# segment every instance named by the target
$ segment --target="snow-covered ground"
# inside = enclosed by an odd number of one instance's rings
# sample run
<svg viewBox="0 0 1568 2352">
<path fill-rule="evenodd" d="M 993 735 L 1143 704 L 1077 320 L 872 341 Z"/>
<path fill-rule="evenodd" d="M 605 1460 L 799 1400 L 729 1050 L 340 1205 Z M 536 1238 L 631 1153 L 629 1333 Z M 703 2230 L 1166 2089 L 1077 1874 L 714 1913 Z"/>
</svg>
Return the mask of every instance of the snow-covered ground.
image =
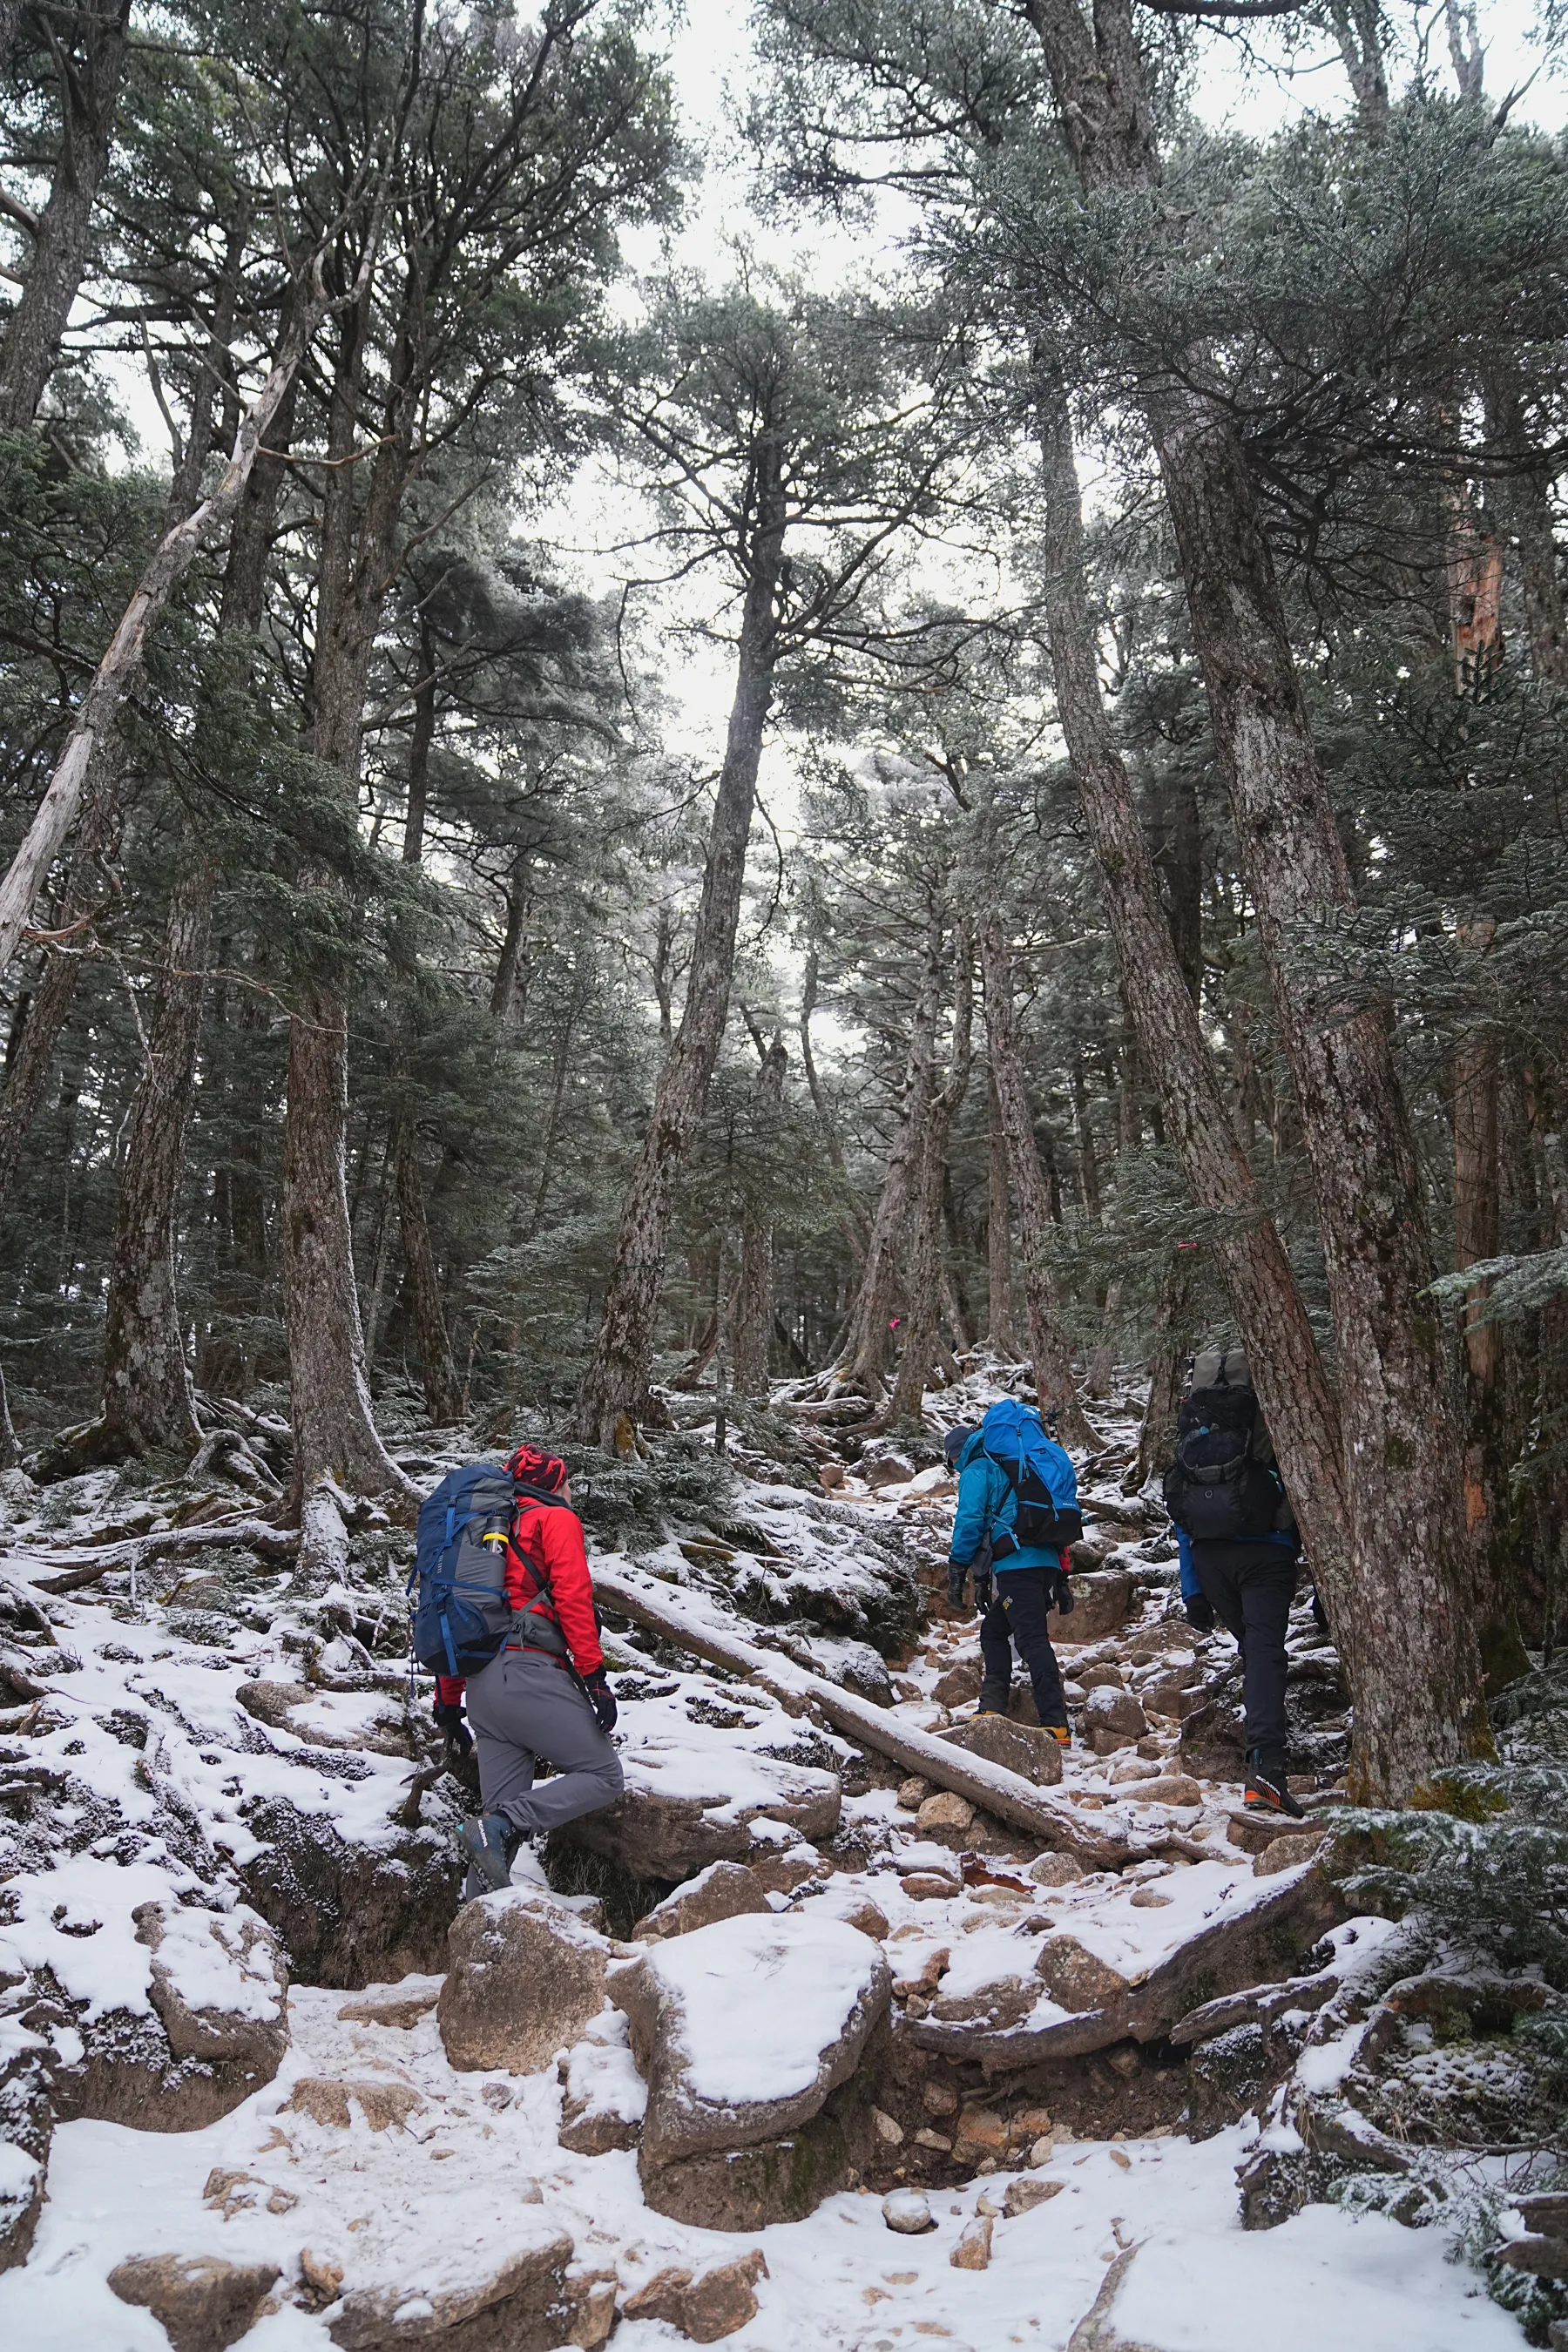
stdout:
<svg viewBox="0 0 1568 2352">
<path fill-rule="evenodd" d="M 923 2340 L 983 2352 L 1012 2343 L 1095 2352 L 1500 2352 L 1524 2338 L 1436 2231 L 1316 2204 L 1271 2231 L 1242 2230 L 1235 2174 L 1258 2126 L 1235 2126 L 1194 2145 L 1175 2126 L 1116 2141 L 1076 2137 L 1059 2117 L 954 2182 L 951 2158 L 909 2168 L 936 2221 L 926 2235 L 895 2234 L 875 2189 L 832 2195 L 805 2221 L 737 2234 L 674 2222 L 645 2202 L 634 2150 L 580 2155 L 560 2145 L 563 2084 L 635 2116 L 640 2093 L 620 2012 L 608 2008 L 564 2064 L 531 2075 L 454 2070 L 442 2049 L 432 1973 L 400 1981 L 409 2023 L 366 2021 L 379 1994 L 298 1982 L 288 1995 L 288 2048 L 274 2077 L 205 2129 L 157 2131 L 84 2119 L 57 2125 L 31 2254 L 0 2278 L 0 2341 L 26 2352 L 156 2352 L 163 2327 L 107 2285 L 117 2262 L 163 2253 L 273 2265 L 279 2276 L 244 2342 L 257 2352 L 325 2352 L 343 2294 L 372 2285 L 402 2298 L 395 2341 L 431 2343 L 429 2295 L 480 2278 L 563 2229 L 584 2269 L 614 2274 L 619 2303 L 671 2264 L 700 2273 L 761 2247 L 756 2315 L 727 2338 L 741 2352 L 905 2352 Z M 0 1896 L 0 2064 L 45 2045 L 68 2067 L 105 2014 L 152 2015 L 155 1959 L 176 1971 L 187 2000 L 261 2011 L 266 1990 L 204 1934 L 211 1916 L 243 1923 L 247 1871 L 267 1850 L 266 1808 L 283 1805 L 395 1874 L 416 1813 L 432 1851 L 451 1811 L 439 1788 L 408 1801 L 416 1764 L 394 1673 L 379 1687 L 355 1643 L 311 1636 L 284 1573 L 257 1572 L 243 1607 L 203 1616 L 176 1573 L 45 1598 L 44 1528 L 21 1496 L 0 1571 L 24 1603 L 4 1625 L 4 1656 L 47 1694 L 3 1702 L 0 1767 L 10 1822 Z M 852 1750 L 755 1687 L 621 1649 L 621 1745 L 630 1786 L 702 1802 L 716 1832 L 764 1807 L 758 1848 L 807 1856 L 816 1876 L 769 1897 L 774 1911 L 877 1923 L 905 2021 L 999 1985 L 1027 1985 L 1031 2030 L 1068 2017 L 1033 1974 L 1041 1942 L 1061 1931 L 1134 1986 L 1198 1931 L 1264 1901 L 1289 1874 L 1259 1874 L 1235 1829 L 1236 1786 L 1175 1787 L 1177 1725 L 1158 1716 L 1138 1743 L 1102 1758 L 1075 1745 L 1057 1796 L 1087 1825 L 1166 1846 L 1161 1857 L 1052 1886 L 1027 1876 L 1038 1845 L 1011 1834 L 982 1854 L 992 1879 L 958 1887 L 957 1841 L 925 1834 L 894 1774 L 851 1775 L 836 1836 L 808 1847 L 795 1825 Z M 770 1538 L 761 1557 L 734 1545 L 719 1578 L 674 1541 L 637 1563 L 710 1611 L 750 1580 L 827 1579 L 868 1594 L 876 1560 L 857 1555 L 853 1521 L 942 1542 L 947 1482 L 930 1472 L 879 1494 L 852 1478 L 828 1520 L 783 1487 L 743 1486 L 739 1508 Z M 896 1671 L 894 1706 L 911 1726 L 941 1730 L 964 1710 L 936 1686 L 974 1653 L 973 1629 L 939 1626 Z M 1169 1623 L 1166 1594 L 1145 1578 L 1132 1625 L 1164 1623 L 1159 1674 L 1213 1668 L 1221 1653 Z M 777 2050 L 733 2053 L 749 2084 L 798 2072 L 787 1984 L 779 1986 Z M 858 1636 L 802 1631 L 802 1662 L 848 1670 Z M 967 2223 L 995 2214 L 989 2266 L 960 2269 L 949 2260 Z M 682 2340 L 661 2320 L 620 2319 L 614 2341 L 633 2352 Z M 1106 1643 L 1063 1650 L 1075 1706 Z M 1008 2184 L 1024 2174 L 1054 2185 L 1029 2211 L 1003 2212 Z M 720 2068 L 734 2037 L 716 2010 L 702 2038 L 703 2064 Z M 79 1480 L 80 1534 L 107 1510 L 108 1486 Z M 1122 1521 L 1104 1539 L 1145 1570 L 1153 1554 Z M 165 1906 L 165 1942 L 151 1943 L 134 1916 L 149 1902 Z M 27 1617 L 41 1604 L 53 1643 Z"/>
</svg>

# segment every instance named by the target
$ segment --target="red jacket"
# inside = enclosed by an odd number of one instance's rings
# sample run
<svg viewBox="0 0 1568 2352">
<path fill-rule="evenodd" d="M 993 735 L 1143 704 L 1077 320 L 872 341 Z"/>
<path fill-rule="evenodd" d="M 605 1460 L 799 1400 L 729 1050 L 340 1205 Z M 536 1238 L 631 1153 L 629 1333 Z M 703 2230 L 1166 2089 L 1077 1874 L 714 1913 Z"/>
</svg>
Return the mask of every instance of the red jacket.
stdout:
<svg viewBox="0 0 1568 2352">
<path fill-rule="evenodd" d="M 534 1504 L 523 1498 L 519 1504 L 507 1549 L 507 1593 L 514 1609 L 523 1609 L 541 1591 L 535 1562 L 543 1569 L 549 1580 L 555 1615 L 578 1673 L 585 1678 L 603 1667 L 603 1654 L 596 1630 L 582 1522 L 568 1506 Z M 465 1690 L 465 1678 L 437 1675 L 437 1695 L 440 1705 L 458 1705 Z"/>
</svg>

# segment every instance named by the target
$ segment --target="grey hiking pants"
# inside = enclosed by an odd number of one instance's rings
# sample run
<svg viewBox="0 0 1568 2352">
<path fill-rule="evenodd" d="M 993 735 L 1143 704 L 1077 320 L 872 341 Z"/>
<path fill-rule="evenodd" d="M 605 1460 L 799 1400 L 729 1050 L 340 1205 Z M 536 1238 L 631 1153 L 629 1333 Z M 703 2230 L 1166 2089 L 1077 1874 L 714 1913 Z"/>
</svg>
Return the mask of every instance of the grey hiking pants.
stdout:
<svg viewBox="0 0 1568 2352">
<path fill-rule="evenodd" d="M 625 1787 L 621 1763 L 608 1737 L 601 1731 L 590 1702 L 565 1667 L 540 1652 L 503 1649 L 467 1686 L 468 1717 L 474 1735 L 484 1810 L 500 1814 L 524 1835 L 545 1832 L 616 1801 Z M 554 1767 L 554 1775 L 533 1794 L 536 1762 L 543 1757 Z"/>
</svg>

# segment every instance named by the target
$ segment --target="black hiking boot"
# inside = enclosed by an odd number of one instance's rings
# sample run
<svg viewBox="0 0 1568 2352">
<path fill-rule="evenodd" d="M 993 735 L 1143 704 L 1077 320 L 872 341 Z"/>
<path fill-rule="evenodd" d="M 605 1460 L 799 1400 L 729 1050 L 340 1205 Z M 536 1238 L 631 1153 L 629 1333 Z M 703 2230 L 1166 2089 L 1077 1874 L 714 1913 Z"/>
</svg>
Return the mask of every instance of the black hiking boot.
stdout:
<svg viewBox="0 0 1568 2352">
<path fill-rule="evenodd" d="M 1305 1819 L 1302 1808 L 1289 1790 L 1285 1763 L 1282 1759 L 1265 1762 L 1259 1752 L 1254 1751 L 1248 1755 L 1244 1793 L 1245 1808 L 1250 1811 L 1298 1819 Z"/>
<path fill-rule="evenodd" d="M 491 1891 L 500 1891 L 510 1884 L 511 1857 L 517 1843 L 517 1834 L 503 1816 L 494 1812 L 479 1816 L 466 1816 L 455 1835 L 459 1853 L 467 1859 Z"/>
<path fill-rule="evenodd" d="M 993 1685 L 983 1685 L 977 1701 L 975 1712 L 977 1716 L 992 1715 L 1004 1717 L 1007 1715 L 1010 1693 L 1008 1687 Z"/>
</svg>

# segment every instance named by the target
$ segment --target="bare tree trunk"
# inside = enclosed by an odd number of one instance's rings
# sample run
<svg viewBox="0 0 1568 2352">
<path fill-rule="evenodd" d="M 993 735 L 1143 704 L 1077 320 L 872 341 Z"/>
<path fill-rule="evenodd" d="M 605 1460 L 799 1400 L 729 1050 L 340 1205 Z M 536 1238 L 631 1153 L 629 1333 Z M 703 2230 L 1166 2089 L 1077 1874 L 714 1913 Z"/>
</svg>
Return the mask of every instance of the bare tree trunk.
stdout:
<svg viewBox="0 0 1568 2352">
<path fill-rule="evenodd" d="M 832 1368 L 837 1385 L 858 1390 L 876 1401 L 881 1397 L 884 1371 L 891 1350 L 891 1313 L 899 1296 L 900 1240 L 906 1226 L 913 1176 L 931 1102 L 941 970 L 935 949 L 929 945 L 913 1013 L 898 1130 L 868 1234 L 857 1292 L 835 1352 Z"/>
<path fill-rule="evenodd" d="M 973 1320 L 964 1273 L 964 1238 L 953 1186 L 951 1161 L 944 1161 L 942 1187 L 942 1214 L 946 1244 L 942 1266 L 943 1310 L 947 1317 L 956 1349 L 965 1353 L 973 1346 Z"/>
<path fill-rule="evenodd" d="M 503 1029 L 515 1030 L 521 1025 L 526 980 L 528 916 L 531 905 L 531 856 L 528 848 L 520 846 L 514 856 L 506 890 L 507 921 L 489 1004 L 490 1013 Z"/>
<path fill-rule="evenodd" d="M 818 950 L 813 946 L 806 955 L 803 977 L 799 1028 L 803 1067 L 813 1105 L 820 1122 L 830 1160 L 836 1175 L 847 1188 L 848 1180 L 841 1141 L 823 1093 L 816 1064 L 811 1037 L 811 1020 L 816 1008 L 819 973 Z M 866 1234 L 859 1212 L 852 1205 L 840 1225 L 854 1262 L 862 1265 L 866 1253 Z"/>
<path fill-rule="evenodd" d="M 738 649 L 736 687 L 711 826 L 682 1017 L 660 1076 L 652 1117 L 628 1184 L 600 1332 L 577 1399 L 573 1425 L 578 1437 L 615 1451 L 647 1408 L 673 1183 L 700 1119 L 728 1013 L 743 876 L 763 733 L 771 703 L 777 640 L 775 605 L 784 544 L 783 451 L 777 441 L 766 441 L 756 452 L 757 511 Z"/>
<path fill-rule="evenodd" d="M 1013 1313 L 1010 1209 L 1006 1145 L 994 1067 L 988 1066 L 988 1209 L 987 1226 L 988 1343 L 994 1355 L 1011 1361 L 1017 1355 Z"/>
<path fill-rule="evenodd" d="M 904 1347 L 885 1417 L 886 1426 L 921 1415 L 925 1387 L 936 1349 L 942 1301 L 942 1201 L 949 1132 L 967 1090 L 970 1067 L 973 992 L 973 943 L 967 921 L 960 923 L 954 942 L 955 1006 L 948 1070 L 941 1087 L 931 1086 L 930 1107 L 920 1140 L 918 1173 L 910 1205 L 906 1287 L 910 1309 L 903 1334 Z"/>
<path fill-rule="evenodd" d="M 1173 1462 L 1176 1424 L 1188 1347 L 1185 1328 L 1190 1284 L 1180 1257 L 1165 1270 L 1157 1301 L 1150 1360 L 1150 1385 L 1135 1458 L 1122 1482 L 1123 1492 L 1139 1494 L 1155 1474 L 1163 1474 Z"/>
<path fill-rule="evenodd" d="M 1123 1286 L 1121 1278 L 1114 1278 L 1108 1284 L 1102 1311 L 1101 1332 L 1088 1370 L 1085 1384 L 1087 1394 L 1098 1402 L 1109 1396 L 1114 1370 L 1116 1319 L 1120 1312 Z"/>
<path fill-rule="evenodd" d="M 264 386 L 246 409 L 231 458 L 216 489 L 192 514 L 167 531 L 149 562 L 89 686 L 46 793 L 0 887 L 0 977 L 9 968 L 42 884 L 78 815 L 97 746 L 105 740 L 139 671 L 150 632 L 201 546 L 234 516 L 256 461 L 260 443 L 327 305 L 319 292 L 313 300 L 300 299 L 282 348 Z"/>
<path fill-rule="evenodd" d="M 773 1222 L 754 1203 L 747 1208 L 742 1222 L 741 1262 L 732 1324 L 731 1355 L 734 1393 L 751 1399 L 765 1399 L 769 1391 L 770 1353 L 773 1322 Z M 761 1057 L 758 1084 L 764 1101 L 775 1114 L 782 1106 L 787 1055 L 780 1038 L 765 1047 L 753 1029 Z"/>
<path fill-rule="evenodd" d="M 211 866 L 198 856 L 176 882 L 165 934 L 165 964 L 154 1010 L 143 1076 L 137 1094 L 120 1195 L 106 1314 L 103 1410 L 93 1451 L 103 1461 L 160 1450 L 194 1452 L 201 1439 L 178 1305 L 175 1264 L 177 1215 L 209 955 L 215 879 Z"/>
<path fill-rule="evenodd" d="M 86 267 L 93 207 L 109 155 L 125 58 L 130 0 L 116 0 L 100 15 L 91 1 L 79 18 L 86 50 L 79 64 L 62 61 L 59 80 L 62 107 L 62 140 L 48 201 L 35 230 L 33 257 L 7 330 L 0 366 L 0 431 L 25 431 L 31 425 L 59 352 L 60 344 Z"/>
<path fill-rule="evenodd" d="M 1480 1280 L 1466 1291 L 1463 1338 L 1468 1411 L 1464 1459 L 1465 1517 L 1475 1552 L 1476 1612 L 1487 1688 L 1493 1693 L 1529 1671 L 1529 1660 L 1517 1626 L 1518 1564 L 1510 1476 L 1512 1467 L 1503 1371 L 1502 1327 L 1482 1320 L 1489 1286 Z M 1458 1271 L 1497 1255 L 1500 1247 L 1498 1049 L 1495 1034 L 1483 1027 L 1460 1039 L 1454 1055 L 1454 1160 L 1455 1265 Z M 1483 956 L 1496 931 L 1490 918 L 1459 932 L 1460 944 Z"/>
<path fill-rule="evenodd" d="M 454 1361 L 442 1302 L 418 1163 L 416 1127 L 405 1110 L 395 1117 L 392 1147 L 401 1237 L 406 1277 L 409 1310 L 429 1418 L 435 1427 L 453 1427 L 463 1421 L 466 1403 L 462 1384 Z"/>
<path fill-rule="evenodd" d="M 981 950 L 991 1068 L 996 1089 L 1006 1145 L 1011 1191 L 1017 1204 L 1031 1354 L 1040 1410 L 1055 1409 L 1062 1444 L 1088 1450 L 1100 1443 L 1079 1402 L 1069 1345 L 1061 1328 L 1059 1295 L 1050 1270 L 1049 1198 L 1036 1141 L 1016 1023 L 1011 958 L 994 918 L 981 933 Z"/>
</svg>

